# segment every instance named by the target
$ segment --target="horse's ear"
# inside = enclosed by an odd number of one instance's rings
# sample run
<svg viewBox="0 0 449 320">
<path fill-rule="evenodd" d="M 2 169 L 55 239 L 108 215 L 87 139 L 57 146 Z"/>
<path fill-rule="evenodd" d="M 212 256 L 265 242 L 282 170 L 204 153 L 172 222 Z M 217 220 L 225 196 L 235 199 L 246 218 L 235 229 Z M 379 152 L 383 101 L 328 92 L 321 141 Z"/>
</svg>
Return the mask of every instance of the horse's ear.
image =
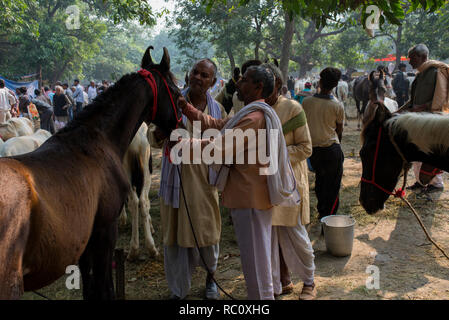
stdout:
<svg viewBox="0 0 449 320">
<path fill-rule="evenodd" d="M 372 82 L 374 81 L 374 75 L 375 71 L 371 71 L 371 72 L 368 77 L 368 80 Z"/>
<path fill-rule="evenodd" d="M 151 54 L 150 50 L 154 49 L 153 46 L 149 46 L 146 50 L 142 59 L 141 64 L 141 68 L 145 68 L 146 67 L 154 64 L 152 60 Z"/>
<path fill-rule="evenodd" d="M 279 68 L 279 64 L 277 60 L 278 59 L 273 58 L 274 65 Z"/>
<path fill-rule="evenodd" d="M 160 65 L 163 72 L 166 72 L 170 70 L 170 57 L 168 51 L 166 47 L 164 47 L 163 50 L 164 53 L 163 54 L 162 61 L 161 59 Z"/>
</svg>

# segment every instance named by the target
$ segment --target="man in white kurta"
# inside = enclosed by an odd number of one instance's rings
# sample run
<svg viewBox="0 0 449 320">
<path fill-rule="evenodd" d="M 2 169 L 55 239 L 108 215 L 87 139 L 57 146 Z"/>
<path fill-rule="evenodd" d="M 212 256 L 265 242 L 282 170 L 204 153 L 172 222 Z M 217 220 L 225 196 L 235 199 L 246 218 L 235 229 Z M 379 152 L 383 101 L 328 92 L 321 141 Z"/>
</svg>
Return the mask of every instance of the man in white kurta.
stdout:
<svg viewBox="0 0 449 320">
<path fill-rule="evenodd" d="M 0 123 L 4 123 L 5 122 L 11 117 L 10 112 L 11 106 L 18 102 L 17 101 L 13 94 L 5 87 L 5 83 L 4 80 L 0 79 Z"/>
<path fill-rule="evenodd" d="M 181 173 L 181 181 L 179 181 L 178 170 L 170 161 L 169 156 L 170 152 L 166 140 L 163 146 L 163 157 L 160 192 L 162 230 L 163 234 L 165 274 L 173 299 L 184 299 L 190 290 L 192 274 L 197 266 L 201 266 L 211 273 L 207 276 L 205 298 L 214 300 L 219 298 L 218 288 L 212 278 L 217 267 L 221 229 L 221 218 L 220 214 L 218 192 L 216 188 L 210 184 L 209 167 L 205 164 L 182 164 L 178 167 Z M 204 59 L 197 62 L 192 69 L 189 76 L 189 86 L 183 91 L 183 95 L 192 105 L 215 118 L 223 118 L 226 114 L 223 107 L 212 98 L 208 90 L 216 81 L 216 66 L 208 59 Z M 184 124 L 192 136 L 193 130 L 192 123 L 184 117 Z M 153 145 L 161 144 L 153 133 L 152 139 Z M 195 241 L 188 214 L 190 215 L 198 245 Z M 185 199 L 180 188 L 181 182 L 187 199 Z M 187 202 L 188 213 L 186 209 L 185 201 Z M 207 265 L 202 262 L 201 255 Z"/>
</svg>

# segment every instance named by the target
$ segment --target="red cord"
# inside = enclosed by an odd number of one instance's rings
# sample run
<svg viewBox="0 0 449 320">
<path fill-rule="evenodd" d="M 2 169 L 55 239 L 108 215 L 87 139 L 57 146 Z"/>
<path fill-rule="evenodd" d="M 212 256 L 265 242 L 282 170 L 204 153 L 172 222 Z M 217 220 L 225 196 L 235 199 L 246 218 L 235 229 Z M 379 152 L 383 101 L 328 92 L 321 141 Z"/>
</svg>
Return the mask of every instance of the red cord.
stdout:
<svg viewBox="0 0 449 320">
<path fill-rule="evenodd" d="M 151 70 L 157 72 L 162 79 L 164 83 L 169 94 L 170 99 L 172 104 L 172 106 L 174 110 L 175 116 L 177 120 L 177 123 L 176 128 L 177 128 L 179 124 L 182 120 L 182 116 L 179 118 L 178 119 L 177 109 L 176 109 L 174 101 L 170 90 L 165 78 L 162 75 L 158 70 L 154 69 Z"/>
<path fill-rule="evenodd" d="M 155 119 L 157 110 L 157 93 L 158 95 L 156 82 L 154 78 L 154 77 L 151 72 L 145 69 L 141 69 L 137 72 L 148 82 L 153 92 L 153 100 L 152 121 Z"/>
</svg>

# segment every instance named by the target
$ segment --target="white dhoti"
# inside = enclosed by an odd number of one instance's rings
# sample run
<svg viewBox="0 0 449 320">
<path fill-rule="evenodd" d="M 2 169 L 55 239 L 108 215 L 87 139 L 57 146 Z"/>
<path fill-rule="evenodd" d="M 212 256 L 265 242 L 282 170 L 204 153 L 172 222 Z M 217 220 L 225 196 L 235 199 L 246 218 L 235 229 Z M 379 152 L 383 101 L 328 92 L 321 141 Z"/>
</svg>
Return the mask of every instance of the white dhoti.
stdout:
<svg viewBox="0 0 449 320">
<path fill-rule="evenodd" d="M 429 185 L 433 185 L 433 186 L 438 188 L 442 188 L 444 187 L 443 180 L 443 173 L 442 173 L 435 175 L 435 176 L 429 183 Z M 421 165 L 422 167 L 422 162 L 413 162 L 413 169 L 416 181 L 417 181 L 422 184 L 420 180 L 419 180 Z"/>
<path fill-rule="evenodd" d="M 250 300 L 274 300 L 273 289 L 273 285 L 271 273 L 271 240 L 272 218 L 272 210 L 242 209 L 231 209 L 233 223 L 241 257 L 242 268 L 246 282 L 248 298 Z"/>
<path fill-rule="evenodd" d="M 200 251 L 209 270 L 212 274 L 217 269 L 217 265 L 219 254 L 219 244 L 199 248 L 187 248 L 176 245 L 170 246 L 164 246 L 164 264 L 166 277 L 169 288 L 173 294 L 182 299 L 186 297 L 189 292 L 191 285 L 191 277 L 196 267 L 200 266 L 206 269 L 199 254 Z"/>
<path fill-rule="evenodd" d="M 279 247 L 281 250 L 282 256 L 289 270 L 299 277 L 303 281 L 305 285 L 311 286 L 314 281 L 314 273 L 315 269 L 313 248 L 305 228 L 300 222 L 296 227 L 276 226 L 272 227 L 271 245 L 272 251 L 272 272 L 274 292 L 276 295 L 280 295 L 282 291 L 280 264 L 280 256 Z"/>
</svg>

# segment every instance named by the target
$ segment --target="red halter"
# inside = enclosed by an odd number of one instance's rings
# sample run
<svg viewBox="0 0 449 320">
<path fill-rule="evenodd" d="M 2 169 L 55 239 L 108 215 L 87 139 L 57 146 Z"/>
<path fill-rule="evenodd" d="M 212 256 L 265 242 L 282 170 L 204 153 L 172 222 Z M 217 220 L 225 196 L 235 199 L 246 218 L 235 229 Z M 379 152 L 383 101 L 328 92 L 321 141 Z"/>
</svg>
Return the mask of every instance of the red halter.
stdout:
<svg viewBox="0 0 449 320">
<path fill-rule="evenodd" d="M 153 121 L 155 119 L 157 110 L 157 98 L 158 92 L 156 82 L 154 77 L 152 73 L 149 71 L 145 69 L 141 69 L 137 72 L 148 82 L 153 92 L 153 103 L 152 116 L 151 120 Z M 157 73 L 163 81 L 168 92 L 171 102 L 175 115 L 177 122 L 176 127 L 177 129 L 179 124 L 182 120 L 182 115 L 179 119 L 178 117 L 177 110 L 170 90 L 166 81 L 166 80 L 158 70 L 154 69 L 150 70 L 153 71 Z"/>
<path fill-rule="evenodd" d="M 368 180 L 362 177 L 361 181 L 372 185 L 376 187 L 386 193 L 393 196 L 401 198 L 405 196 L 405 192 L 406 191 L 401 188 L 398 189 L 393 192 L 387 190 L 382 187 L 375 182 L 375 177 L 376 165 L 378 154 L 382 129 L 382 127 L 380 127 L 377 139 L 376 147 L 373 164 L 373 169 L 372 176 L 371 180 Z"/>
</svg>

